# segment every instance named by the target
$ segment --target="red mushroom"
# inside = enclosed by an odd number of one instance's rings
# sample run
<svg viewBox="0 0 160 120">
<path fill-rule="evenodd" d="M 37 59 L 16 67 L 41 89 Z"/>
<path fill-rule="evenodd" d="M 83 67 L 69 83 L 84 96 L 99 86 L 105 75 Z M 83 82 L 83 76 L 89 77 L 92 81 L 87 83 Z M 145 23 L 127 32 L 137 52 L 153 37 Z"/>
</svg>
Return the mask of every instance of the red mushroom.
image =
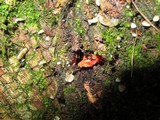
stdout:
<svg viewBox="0 0 160 120">
<path fill-rule="evenodd" d="M 102 57 L 98 55 L 87 55 L 83 56 L 82 62 L 81 60 L 78 64 L 79 67 L 87 67 L 85 68 L 89 67 L 93 67 L 96 63 L 99 63 L 102 59 Z"/>
</svg>

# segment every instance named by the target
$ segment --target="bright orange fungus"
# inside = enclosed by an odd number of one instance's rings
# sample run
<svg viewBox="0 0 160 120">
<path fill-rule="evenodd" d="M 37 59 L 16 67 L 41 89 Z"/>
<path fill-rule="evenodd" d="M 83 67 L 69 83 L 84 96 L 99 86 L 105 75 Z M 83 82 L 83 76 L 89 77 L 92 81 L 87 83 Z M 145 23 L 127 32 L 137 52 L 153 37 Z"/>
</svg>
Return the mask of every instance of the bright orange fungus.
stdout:
<svg viewBox="0 0 160 120">
<path fill-rule="evenodd" d="M 102 57 L 98 55 L 87 55 L 83 56 L 82 62 L 81 60 L 78 64 L 79 67 L 93 67 L 94 65 L 102 60 Z"/>
</svg>

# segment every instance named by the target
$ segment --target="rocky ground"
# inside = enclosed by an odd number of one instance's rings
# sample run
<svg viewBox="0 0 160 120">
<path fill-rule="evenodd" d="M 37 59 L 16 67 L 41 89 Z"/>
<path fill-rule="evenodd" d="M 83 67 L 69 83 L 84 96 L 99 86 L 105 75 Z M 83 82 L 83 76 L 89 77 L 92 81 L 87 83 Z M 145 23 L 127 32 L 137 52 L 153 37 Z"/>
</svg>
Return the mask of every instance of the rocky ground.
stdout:
<svg viewBox="0 0 160 120">
<path fill-rule="evenodd" d="M 160 27 L 159 12 L 160 0 L 149 1 L 145 0 L 95 0 L 58 0 L 54 1 L 48 0 L 36 0 L 31 2 L 30 0 L 5 0 L 0 3 L 0 120 L 35 120 L 39 119 L 46 120 L 102 120 L 106 119 L 113 120 L 160 120 L 160 115 L 159 92 L 160 86 L 159 68 L 160 46 Z"/>
</svg>

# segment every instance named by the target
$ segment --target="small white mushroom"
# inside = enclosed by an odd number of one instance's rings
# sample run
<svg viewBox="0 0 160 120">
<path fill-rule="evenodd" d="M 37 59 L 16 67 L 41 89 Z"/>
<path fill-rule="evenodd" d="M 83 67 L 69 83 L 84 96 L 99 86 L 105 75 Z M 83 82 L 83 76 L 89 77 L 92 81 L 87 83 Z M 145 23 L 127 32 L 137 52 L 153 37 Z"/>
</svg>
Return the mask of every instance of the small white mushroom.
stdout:
<svg viewBox="0 0 160 120">
<path fill-rule="evenodd" d="M 136 27 L 138 26 L 134 23 L 131 23 L 131 25 L 130 25 L 132 29 L 138 28 Z"/>
<path fill-rule="evenodd" d="M 98 17 L 97 16 L 92 19 L 89 19 L 88 22 L 89 26 L 90 25 L 98 22 Z"/>
<path fill-rule="evenodd" d="M 21 50 L 17 57 L 18 60 L 21 60 L 27 52 L 28 50 L 29 49 L 25 48 Z"/>
<path fill-rule="evenodd" d="M 43 29 L 39 31 L 38 34 L 40 34 L 44 33 L 44 30 Z"/>
<path fill-rule="evenodd" d="M 137 37 L 137 34 L 133 32 L 131 33 L 133 37 Z"/>
<path fill-rule="evenodd" d="M 100 0 L 97 0 L 95 1 L 97 6 L 100 6 Z"/>
<path fill-rule="evenodd" d="M 121 79 L 120 78 L 116 78 L 115 80 L 117 83 L 121 82 Z"/>
<path fill-rule="evenodd" d="M 101 12 L 96 16 L 98 16 L 98 20 L 101 24 L 105 26 L 112 27 L 117 26 L 119 23 L 119 19 L 113 18 L 111 18 L 107 15 Z"/>
<path fill-rule="evenodd" d="M 57 65 L 60 65 L 62 63 L 59 61 L 58 60 Z"/>
<path fill-rule="evenodd" d="M 118 35 L 116 39 L 118 40 L 120 40 L 123 39 L 119 36 Z"/>
<path fill-rule="evenodd" d="M 121 47 L 118 43 L 117 48 L 121 48 Z"/>
<path fill-rule="evenodd" d="M 156 22 L 158 22 L 160 18 L 158 17 L 160 16 L 156 15 L 153 17 L 153 21 Z"/>
<path fill-rule="evenodd" d="M 65 81 L 68 82 L 72 82 L 74 79 L 75 78 L 73 74 L 69 72 L 66 73 Z"/>
<path fill-rule="evenodd" d="M 46 63 L 46 61 L 45 60 L 41 60 L 38 64 L 38 65 L 42 65 Z"/>
<path fill-rule="evenodd" d="M 142 24 L 142 25 L 146 27 L 150 27 L 151 26 L 147 21 L 143 21 Z"/>
<path fill-rule="evenodd" d="M 119 84 L 118 87 L 119 92 L 124 92 L 126 90 L 126 86 L 122 84 Z"/>
<path fill-rule="evenodd" d="M 45 39 L 46 41 L 50 41 L 51 39 L 51 37 L 47 36 Z"/>
<path fill-rule="evenodd" d="M 24 19 L 20 18 L 16 18 L 15 20 L 16 24 L 17 22 L 21 22 L 26 21 Z"/>
<path fill-rule="evenodd" d="M 56 117 L 55 115 L 54 120 L 60 120 L 60 119 L 57 115 Z"/>
<path fill-rule="evenodd" d="M 89 5 L 89 0 L 85 0 L 87 5 L 88 3 Z"/>
</svg>

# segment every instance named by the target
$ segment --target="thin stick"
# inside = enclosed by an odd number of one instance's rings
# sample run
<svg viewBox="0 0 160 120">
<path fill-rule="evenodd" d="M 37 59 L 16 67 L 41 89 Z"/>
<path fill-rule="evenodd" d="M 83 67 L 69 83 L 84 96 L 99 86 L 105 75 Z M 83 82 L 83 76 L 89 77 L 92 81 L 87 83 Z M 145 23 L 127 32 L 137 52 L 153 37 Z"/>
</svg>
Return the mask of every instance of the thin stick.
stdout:
<svg viewBox="0 0 160 120">
<path fill-rule="evenodd" d="M 141 12 L 134 1 L 132 0 L 132 2 L 134 6 L 136 9 L 147 22 L 154 28 L 159 32 L 160 32 L 160 29 L 158 28 L 153 24 L 152 23 L 145 15 Z"/>
<path fill-rule="evenodd" d="M 133 77 L 133 73 L 134 61 L 134 57 L 135 47 L 137 40 L 137 38 L 135 38 L 132 51 L 131 60 L 131 79 Z"/>
</svg>

